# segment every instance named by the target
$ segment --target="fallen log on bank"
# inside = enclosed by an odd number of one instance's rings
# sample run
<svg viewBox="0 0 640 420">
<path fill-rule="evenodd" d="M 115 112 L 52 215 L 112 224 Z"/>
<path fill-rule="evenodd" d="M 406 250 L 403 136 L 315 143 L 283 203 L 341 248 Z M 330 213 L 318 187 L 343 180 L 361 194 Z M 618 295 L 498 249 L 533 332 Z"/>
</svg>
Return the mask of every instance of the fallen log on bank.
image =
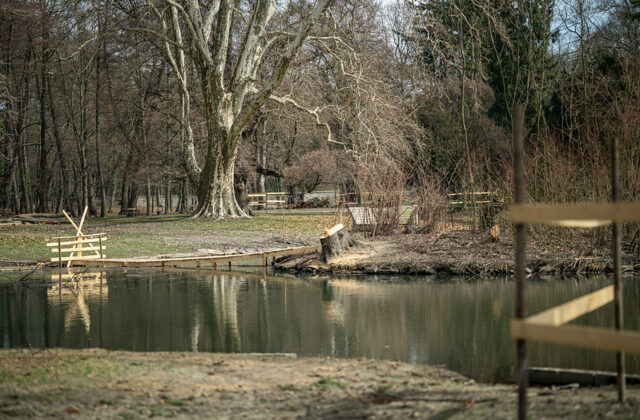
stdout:
<svg viewBox="0 0 640 420">
<path fill-rule="evenodd" d="M 343 224 L 338 224 L 329 230 L 325 230 L 325 236 L 320 238 L 321 248 L 321 254 L 320 258 L 322 262 L 328 263 L 330 259 L 338 255 L 342 252 L 353 246 L 357 245 L 358 242 L 352 238 L 350 234 Z"/>
<path fill-rule="evenodd" d="M 17 214 L 10 218 L 0 219 L 0 223 L 5 224 L 11 224 L 15 225 L 24 224 L 65 224 L 69 223 L 62 214 L 50 213 L 30 213 L 28 214 Z"/>
</svg>

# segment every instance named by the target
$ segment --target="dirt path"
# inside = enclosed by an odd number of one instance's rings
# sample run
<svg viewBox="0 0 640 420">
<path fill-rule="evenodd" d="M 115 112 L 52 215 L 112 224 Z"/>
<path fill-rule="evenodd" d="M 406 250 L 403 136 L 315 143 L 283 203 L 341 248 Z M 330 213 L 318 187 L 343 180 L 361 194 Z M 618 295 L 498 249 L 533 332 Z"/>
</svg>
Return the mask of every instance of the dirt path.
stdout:
<svg viewBox="0 0 640 420">
<path fill-rule="evenodd" d="M 516 396 L 513 386 L 478 384 L 448 370 L 419 365 L 363 359 L 296 358 L 291 355 L 244 355 L 184 353 L 141 353 L 98 350 L 6 350 L 0 351 L 0 416 L 34 417 L 131 418 L 156 416 L 163 417 L 256 418 L 515 418 Z M 557 389 L 531 388 L 531 414 L 537 418 L 620 418 L 640 415 L 639 387 L 629 388 L 630 401 L 622 406 L 615 402 L 616 394 L 614 387 L 587 389 Z"/>
</svg>

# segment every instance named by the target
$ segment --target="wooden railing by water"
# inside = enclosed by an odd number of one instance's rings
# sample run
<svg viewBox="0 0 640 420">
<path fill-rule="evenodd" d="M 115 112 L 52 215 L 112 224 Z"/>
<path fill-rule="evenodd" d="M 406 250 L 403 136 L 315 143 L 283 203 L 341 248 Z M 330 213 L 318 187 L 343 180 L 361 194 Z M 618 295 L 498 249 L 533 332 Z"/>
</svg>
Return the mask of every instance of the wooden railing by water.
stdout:
<svg viewBox="0 0 640 420">
<path fill-rule="evenodd" d="M 99 259 L 106 258 L 104 242 L 108 240 L 105 233 L 98 233 L 79 236 L 65 236 L 52 238 L 55 241 L 46 243 L 46 246 L 51 248 L 51 252 L 58 255 L 49 259 L 52 262 L 58 262 L 61 267 L 63 262 L 70 262 L 82 260 Z"/>
<path fill-rule="evenodd" d="M 514 225 L 515 241 L 516 318 L 511 321 L 511 336 L 516 339 L 518 396 L 518 417 L 522 420 L 527 418 L 527 393 L 528 381 L 527 340 L 533 340 L 616 352 L 618 399 L 622 403 L 625 399 L 626 389 L 624 352 L 640 354 L 640 333 L 623 331 L 622 309 L 621 222 L 640 222 L 640 203 L 620 203 L 619 148 L 617 137 L 612 140 L 611 172 L 612 197 L 609 203 L 554 205 L 525 205 L 524 150 L 523 121 L 525 108 L 517 103 L 512 110 L 513 120 L 514 166 L 514 204 L 509 211 L 509 216 Z M 536 315 L 527 317 L 525 293 L 526 283 L 526 224 L 545 224 L 566 227 L 590 228 L 612 223 L 612 236 L 613 284 L 594 292 Z M 614 330 L 580 326 L 569 326 L 565 324 L 610 302 L 614 302 Z"/>
</svg>

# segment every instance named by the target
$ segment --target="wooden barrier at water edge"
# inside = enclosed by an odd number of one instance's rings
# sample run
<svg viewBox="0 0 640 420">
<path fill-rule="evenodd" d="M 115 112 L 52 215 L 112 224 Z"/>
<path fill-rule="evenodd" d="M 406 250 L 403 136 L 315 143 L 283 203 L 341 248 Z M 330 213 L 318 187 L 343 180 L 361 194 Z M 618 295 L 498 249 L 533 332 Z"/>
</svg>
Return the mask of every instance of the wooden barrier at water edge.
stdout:
<svg viewBox="0 0 640 420">
<path fill-rule="evenodd" d="M 186 257 L 154 258 L 108 258 L 89 260 L 79 258 L 71 260 L 71 264 L 75 266 L 98 267 L 173 267 L 183 265 L 195 265 L 199 267 L 203 264 L 209 264 L 213 269 L 217 268 L 217 264 L 228 263 L 230 268 L 233 262 L 256 259 L 262 259 L 262 266 L 267 266 L 269 258 L 273 258 L 298 255 L 312 254 L 320 251 L 320 245 L 313 245 L 299 247 L 273 250 L 251 253 L 223 255 L 210 255 Z"/>
<path fill-rule="evenodd" d="M 640 203 L 621 203 L 620 198 L 620 160 L 618 139 L 614 137 L 611 146 L 611 201 L 606 203 L 529 205 L 525 203 L 524 151 L 523 121 L 525 108 L 521 105 L 513 105 L 514 180 L 514 204 L 509 211 L 509 216 L 514 226 L 516 296 L 516 316 L 511 322 L 511 335 L 516 341 L 518 396 L 518 419 L 523 420 L 527 419 L 528 402 L 527 397 L 528 378 L 527 341 L 532 340 L 615 352 L 617 369 L 618 401 L 624 402 L 626 393 L 625 352 L 640 354 L 640 332 L 623 330 L 622 301 L 621 227 L 623 222 L 640 222 Z M 525 295 L 526 281 L 526 228 L 527 224 L 544 224 L 563 227 L 592 228 L 612 224 L 612 246 L 613 284 L 591 293 L 532 316 L 527 316 Z M 612 302 L 614 306 L 614 329 L 567 325 L 570 321 Z"/>
</svg>

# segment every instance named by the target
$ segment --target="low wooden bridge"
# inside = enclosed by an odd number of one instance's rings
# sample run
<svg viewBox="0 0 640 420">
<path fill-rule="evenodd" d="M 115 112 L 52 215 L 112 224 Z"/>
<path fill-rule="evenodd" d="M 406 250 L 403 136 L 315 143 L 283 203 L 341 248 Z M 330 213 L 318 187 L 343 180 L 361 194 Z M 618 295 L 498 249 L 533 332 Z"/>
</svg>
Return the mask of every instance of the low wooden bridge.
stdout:
<svg viewBox="0 0 640 420">
<path fill-rule="evenodd" d="M 321 245 L 315 245 L 273 250 L 252 253 L 221 255 L 211 255 L 159 258 L 161 257 L 149 258 L 115 258 L 85 259 L 81 257 L 75 258 L 70 260 L 72 266 L 98 267 L 172 267 L 184 265 L 195 265 L 199 267 L 204 264 L 216 269 L 218 264 L 222 264 L 227 263 L 230 269 L 232 262 L 261 259 L 263 266 L 267 266 L 269 258 L 275 258 L 288 256 L 313 254 L 321 250 Z"/>
</svg>

